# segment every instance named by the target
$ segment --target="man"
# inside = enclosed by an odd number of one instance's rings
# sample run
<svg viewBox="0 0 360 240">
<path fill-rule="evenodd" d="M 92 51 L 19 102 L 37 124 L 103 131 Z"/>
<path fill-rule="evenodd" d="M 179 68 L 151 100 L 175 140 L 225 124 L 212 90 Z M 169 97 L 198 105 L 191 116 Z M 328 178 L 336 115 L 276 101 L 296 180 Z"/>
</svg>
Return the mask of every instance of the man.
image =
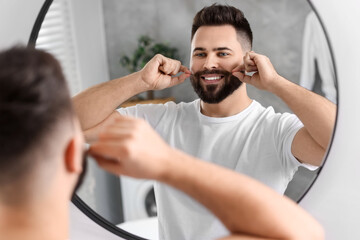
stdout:
<svg viewBox="0 0 360 240">
<path fill-rule="evenodd" d="M 58 62 L 49 54 L 35 49 L 15 48 L 0 53 L 0 239 L 13 240 L 42 240 L 61 240 L 68 239 L 68 221 L 69 201 L 82 176 L 83 137 L 72 107 L 65 81 Z M 136 177 L 155 179 L 171 185 L 189 194 L 204 204 L 220 218 L 232 233 L 231 239 L 260 239 L 256 237 L 271 237 L 277 239 L 323 239 L 323 231 L 320 225 L 305 212 L 289 200 L 282 197 L 266 187 L 247 177 L 239 175 L 211 164 L 200 161 L 169 147 L 145 122 L 130 118 L 119 118 L 100 134 L 99 140 L 90 149 L 90 153 L 95 156 L 99 164 L 111 172 Z M 202 177 L 210 173 L 212 177 L 204 181 Z M 194 165 L 198 171 L 194 175 Z M 240 190 L 238 184 L 243 186 Z"/>
<path fill-rule="evenodd" d="M 73 110 L 69 93 L 60 67 L 57 61 L 49 54 L 35 50 L 19 48 L 14 48 L 0 54 L 0 239 L 10 240 L 15 239 L 57 239 L 61 240 L 68 239 L 68 230 L 69 204 L 83 167 L 82 159 L 84 142 L 80 126 Z"/>
<path fill-rule="evenodd" d="M 74 103 L 87 141 L 96 140 L 96 135 L 119 115 L 128 115 L 143 118 L 172 146 L 201 159 L 229 168 L 257 179 L 282 194 L 299 166 L 313 168 L 320 165 L 330 139 L 334 125 L 336 108 L 331 102 L 289 81 L 277 74 L 268 58 L 251 51 L 252 41 L 252 33 L 248 22 L 241 11 L 231 6 L 213 5 L 200 10 L 194 18 L 192 30 L 190 71 L 179 62 L 159 55 L 155 56 L 141 71 L 128 76 L 95 86 L 74 97 Z M 166 186 L 160 184 L 155 186 L 155 193 L 158 209 L 160 235 L 161 239 L 197 239 L 200 234 L 205 240 L 226 234 L 226 229 L 202 207 L 184 195 Z M 129 108 L 114 110 L 129 98 L 141 92 L 167 88 L 183 82 L 189 76 L 193 86 L 200 99 L 190 103 L 169 103 L 162 105 L 139 105 Z M 260 89 L 272 92 L 285 102 L 295 114 L 279 114 L 274 112 L 273 108 L 265 108 L 255 101 L 249 98 L 246 91 L 246 84 L 250 84 Z M 258 71 L 250 77 L 246 72 Z"/>
</svg>

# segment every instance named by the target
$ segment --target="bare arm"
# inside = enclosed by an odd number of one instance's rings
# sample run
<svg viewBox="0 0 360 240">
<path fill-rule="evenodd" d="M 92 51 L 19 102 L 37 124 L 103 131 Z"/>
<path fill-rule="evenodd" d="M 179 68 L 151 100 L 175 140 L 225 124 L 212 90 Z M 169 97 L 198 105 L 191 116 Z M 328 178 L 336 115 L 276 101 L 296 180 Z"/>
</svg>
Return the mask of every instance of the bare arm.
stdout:
<svg viewBox="0 0 360 240">
<path fill-rule="evenodd" d="M 141 81 L 141 77 L 139 72 L 130 75 L 93 86 L 80 93 L 73 97 L 73 101 L 74 107 L 81 124 L 83 130 L 88 130 L 101 122 L 112 114 L 116 108 L 117 108 L 125 101 L 133 96 L 145 91 L 149 88 Z"/>
<path fill-rule="evenodd" d="M 94 86 L 80 93 L 73 98 L 74 107 L 81 124 L 83 130 L 85 131 L 95 127 L 106 120 L 124 101 L 137 94 L 149 90 L 158 90 L 174 86 L 183 82 L 186 78 L 190 76 L 190 72 L 186 67 L 182 66 L 180 62 L 172 59 L 167 58 L 161 55 L 156 55 L 149 61 L 143 69 L 138 72 Z M 173 76 L 180 72 L 185 72 L 177 77 Z M 95 132 L 94 128 L 91 132 Z"/>
<path fill-rule="evenodd" d="M 330 141 L 335 123 L 336 113 L 336 105 L 323 97 L 282 78 L 273 86 L 273 93 L 280 97 L 298 117 L 305 126 L 298 132 L 294 138 L 292 146 L 292 151 L 295 157 L 304 162 L 319 166 L 322 162 L 325 152 Z M 314 147 L 317 145 L 322 148 Z"/>
<path fill-rule="evenodd" d="M 91 146 L 90 152 L 96 159 L 99 165 L 108 171 L 117 174 L 122 174 L 134 177 L 154 179 L 163 182 L 181 190 L 195 199 L 211 210 L 233 234 L 230 239 L 259 239 L 263 238 L 282 239 L 323 239 L 322 227 L 309 215 L 292 201 L 276 193 L 269 188 L 248 177 L 229 170 L 194 158 L 170 147 L 159 137 L 147 123 L 141 120 L 125 117 L 121 117 L 100 135 L 99 140 Z"/>
<path fill-rule="evenodd" d="M 336 110 L 336 105 L 323 97 L 289 81 L 277 74 L 270 61 L 267 57 L 253 52 L 248 52 L 244 58 L 244 66 L 234 69 L 234 75 L 246 83 L 248 83 L 260 89 L 269 91 L 281 98 L 301 121 L 305 125 L 295 136 L 292 146 L 292 154 L 302 162 L 320 166 L 330 140 L 335 122 Z M 240 72 L 241 68 L 247 71 L 259 71 L 251 77 L 247 76 Z"/>
</svg>

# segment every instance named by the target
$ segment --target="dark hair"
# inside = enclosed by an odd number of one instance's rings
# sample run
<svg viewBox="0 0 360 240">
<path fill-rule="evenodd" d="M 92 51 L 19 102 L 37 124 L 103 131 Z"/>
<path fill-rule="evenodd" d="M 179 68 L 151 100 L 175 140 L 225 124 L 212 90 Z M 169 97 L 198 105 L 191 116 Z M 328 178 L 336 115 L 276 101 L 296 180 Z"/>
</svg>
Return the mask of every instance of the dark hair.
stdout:
<svg viewBox="0 0 360 240">
<path fill-rule="evenodd" d="M 194 35 L 198 29 L 202 26 L 211 26 L 230 25 L 234 27 L 237 33 L 245 42 L 241 43 L 243 48 L 249 48 L 248 50 L 252 49 L 252 44 L 253 38 L 252 31 L 249 23 L 245 17 L 242 11 L 234 7 L 225 5 L 220 5 L 214 4 L 208 7 L 205 7 L 198 12 L 194 18 L 192 27 L 191 38 L 192 41 Z"/>
<path fill-rule="evenodd" d="M 37 159 L 32 152 L 41 150 L 40 156 L 46 152 L 50 144 L 55 145 L 58 139 L 51 139 L 55 132 L 59 132 L 58 127 L 60 123 L 67 122 L 66 117 L 72 121 L 74 114 L 69 93 L 66 82 L 59 63 L 53 56 L 46 52 L 34 49 L 22 47 L 15 47 L 0 53 L 0 187 L 15 179 L 19 179 L 24 175 L 31 171 L 37 165 L 37 161 L 50 161 L 50 159 Z M 41 157 L 46 158 L 45 154 Z"/>
</svg>

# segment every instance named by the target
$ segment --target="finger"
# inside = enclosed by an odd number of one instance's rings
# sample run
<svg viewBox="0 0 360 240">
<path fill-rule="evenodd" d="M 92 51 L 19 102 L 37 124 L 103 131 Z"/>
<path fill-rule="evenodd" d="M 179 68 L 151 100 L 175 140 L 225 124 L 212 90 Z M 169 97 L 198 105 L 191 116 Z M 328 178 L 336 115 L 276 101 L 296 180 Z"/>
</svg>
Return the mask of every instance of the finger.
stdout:
<svg viewBox="0 0 360 240">
<path fill-rule="evenodd" d="M 251 85 L 251 79 L 252 77 L 245 74 L 243 74 L 243 77 L 241 81 L 245 83 L 250 83 Z"/>
<path fill-rule="evenodd" d="M 251 52 L 248 52 L 250 59 L 254 59 L 259 56 L 264 56 L 253 51 L 249 51 Z"/>
<path fill-rule="evenodd" d="M 109 127 L 126 127 L 130 128 L 135 127 L 135 126 L 145 122 L 145 120 L 143 119 L 130 116 L 123 116 L 119 118 L 116 118 L 112 124 L 109 124 Z"/>
<path fill-rule="evenodd" d="M 262 62 L 266 61 L 266 56 L 253 52 L 248 52 L 249 59 L 255 63 L 255 65 L 259 65 L 260 62 Z"/>
<path fill-rule="evenodd" d="M 159 70 L 165 74 L 168 75 L 173 75 L 177 74 L 180 68 L 181 64 L 179 61 L 164 57 L 162 59 L 162 63 L 159 67 Z"/>
<path fill-rule="evenodd" d="M 187 74 L 191 74 L 191 71 L 185 66 L 181 65 L 180 70 L 182 72 L 186 73 Z"/>
<path fill-rule="evenodd" d="M 235 72 L 244 72 L 245 68 L 244 64 L 242 64 L 236 67 L 232 70 L 233 74 Z"/>
<path fill-rule="evenodd" d="M 123 118 L 119 118 L 121 119 L 115 119 L 114 122 L 105 127 L 104 129 L 97 134 L 98 135 L 98 139 L 106 139 L 108 135 L 112 133 L 121 134 L 129 133 L 129 131 L 133 131 L 133 130 L 137 124 L 138 119 Z"/>
<path fill-rule="evenodd" d="M 122 141 L 106 140 L 102 140 L 104 141 L 99 141 L 91 145 L 88 151 L 89 154 L 93 156 L 102 157 L 102 158 L 116 160 L 121 159 L 128 156 L 129 153 L 124 146 L 126 144 L 126 140 Z"/>
<path fill-rule="evenodd" d="M 247 52 L 245 56 L 244 57 L 244 63 L 245 67 L 248 66 L 256 66 L 256 64 L 254 60 L 253 61 L 253 57 L 252 59 L 250 54 L 252 53 Z"/>
<path fill-rule="evenodd" d="M 244 73 L 241 69 L 241 71 L 238 71 L 232 72 L 232 75 L 236 77 L 237 77 L 241 82 L 244 77 Z"/>
<path fill-rule="evenodd" d="M 146 120 L 143 120 L 143 119 L 130 116 L 126 116 L 125 118 L 121 118 L 117 119 L 113 122 L 114 123 L 108 126 L 114 127 L 119 126 L 119 127 L 123 126 L 128 127 L 135 126 Z"/>
<path fill-rule="evenodd" d="M 101 157 L 95 156 L 94 157 L 94 158 L 98 165 L 100 167 L 108 172 L 112 173 L 116 175 L 122 175 L 124 171 L 122 167 L 122 163 L 118 161 L 109 160 Z"/>
<path fill-rule="evenodd" d="M 169 75 L 170 71 L 169 71 L 167 67 L 166 69 L 166 67 L 162 65 L 163 66 L 159 66 L 159 70 L 162 74 L 167 75 Z"/>
<path fill-rule="evenodd" d="M 258 70 L 257 66 L 246 66 L 245 68 L 246 72 L 253 72 L 258 71 Z"/>
<path fill-rule="evenodd" d="M 180 64 L 182 63 L 179 61 L 175 61 L 174 59 L 174 61 L 176 65 L 176 69 L 170 74 L 174 75 L 178 74 L 179 72 L 188 73 L 186 74 L 191 74 L 190 70 L 186 67 Z"/>
<path fill-rule="evenodd" d="M 250 52 L 249 55 L 250 58 L 255 62 L 258 69 L 258 71 L 262 72 L 266 72 L 269 68 L 270 65 L 273 68 L 272 64 L 268 57 L 263 55 L 252 52 Z"/>
<path fill-rule="evenodd" d="M 172 64 L 171 62 L 172 66 L 171 68 L 173 69 L 170 73 L 170 75 L 175 75 L 179 73 L 181 66 L 181 62 L 179 61 L 173 60 Z"/>
<path fill-rule="evenodd" d="M 243 64 L 240 65 L 236 67 L 232 70 L 232 74 L 237 77 L 240 81 L 243 81 L 243 79 L 246 73 L 245 69 L 245 65 Z"/>
<path fill-rule="evenodd" d="M 158 68 L 162 67 L 163 64 L 164 66 L 165 61 L 166 61 L 164 56 L 160 54 L 156 54 L 150 61 L 152 63 L 156 63 L 158 67 Z"/>
<path fill-rule="evenodd" d="M 123 127 L 119 127 L 115 126 L 117 127 L 112 127 L 107 129 L 107 130 L 100 133 L 99 133 L 98 137 L 98 141 L 117 140 L 124 140 L 132 137 L 134 133 L 134 132 L 133 128 L 129 127 L 121 126 Z"/>
<path fill-rule="evenodd" d="M 169 59 L 164 56 L 160 54 L 156 54 L 154 58 L 156 58 L 154 59 L 158 62 L 159 66 L 158 69 L 163 73 L 167 75 L 170 73 L 169 68 L 170 63 L 169 62 L 170 59 Z"/>
<path fill-rule="evenodd" d="M 138 118 L 136 118 L 131 116 L 118 114 L 115 116 L 114 117 L 114 122 L 111 124 L 117 124 L 123 122 L 132 122 Z"/>
<path fill-rule="evenodd" d="M 190 77 L 191 74 L 189 73 L 184 73 L 178 76 L 174 77 L 171 78 L 170 86 L 172 86 L 170 87 L 183 83 L 186 79 L 186 78 Z"/>
</svg>

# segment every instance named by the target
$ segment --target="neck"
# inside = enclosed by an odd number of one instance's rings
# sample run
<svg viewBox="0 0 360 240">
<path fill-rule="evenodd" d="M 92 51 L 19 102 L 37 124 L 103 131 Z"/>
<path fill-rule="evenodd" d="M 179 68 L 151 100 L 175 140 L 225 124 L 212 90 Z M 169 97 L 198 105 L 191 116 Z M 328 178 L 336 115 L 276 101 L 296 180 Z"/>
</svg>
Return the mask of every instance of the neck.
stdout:
<svg viewBox="0 0 360 240">
<path fill-rule="evenodd" d="M 61 240 L 68 239 L 68 213 L 69 209 L 68 202 L 62 205 L 55 201 L 56 202 L 50 202 L 38 204 L 29 204 L 25 206 L 0 206 L 0 232 L 2 239 L 25 239 L 29 240 L 44 239 Z"/>
<path fill-rule="evenodd" d="M 241 87 L 240 87 L 225 99 L 219 103 L 215 104 L 211 104 L 201 101 L 201 113 L 204 115 L 211 117 L 227 117 L 235 115 L 239 113 L 249 106 L 251 104 L 252 100 L 248 97 L 246 89 L 246 85 L 244 82 Z"/>
</svg>

